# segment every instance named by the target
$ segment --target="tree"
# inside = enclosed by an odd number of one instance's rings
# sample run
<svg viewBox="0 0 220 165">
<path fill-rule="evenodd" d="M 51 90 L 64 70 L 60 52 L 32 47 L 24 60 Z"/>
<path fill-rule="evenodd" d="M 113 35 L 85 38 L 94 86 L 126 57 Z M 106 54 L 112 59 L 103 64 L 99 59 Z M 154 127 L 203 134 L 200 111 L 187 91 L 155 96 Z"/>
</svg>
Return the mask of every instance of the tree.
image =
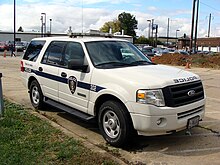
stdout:
<svg viewBox="0 0 220 165">
<path fill-rule="evenodd" d="M 137 29 L 137 26 L 138 22 L 134 16 L 129 13 L 122 12 L 124 13 L 119 14 L 118 19 L 119 20 L 121 25 L 120 30 L 120 31 L 124 30 L 124 34 L 129 35 L 135 37 L 136 35 L 135 29 Z"/>
<path fill-rule="evenodd" d="M 115 21 L 110 21 L 105 23 L 103 26 L 103 27 L 100 28 L 100 31 L 107 33 L 110 31 L 110 27 L 112 29 L 112 33 L 119 32 L 120 30 L 120 22 L 117 20 L 113 20 Z"/>
<path fill-rule="evenodd" d="M 20 26 L 18 30 L 18 32 L 24 32 L 23 28 Z"/>
<path fill-rule="evenodd" d="M 140 38 L 135 39 L 135 44 L 150 44 L 151 42 L 149 39 L 143 36 L 138 37 Z"/>
</svg>

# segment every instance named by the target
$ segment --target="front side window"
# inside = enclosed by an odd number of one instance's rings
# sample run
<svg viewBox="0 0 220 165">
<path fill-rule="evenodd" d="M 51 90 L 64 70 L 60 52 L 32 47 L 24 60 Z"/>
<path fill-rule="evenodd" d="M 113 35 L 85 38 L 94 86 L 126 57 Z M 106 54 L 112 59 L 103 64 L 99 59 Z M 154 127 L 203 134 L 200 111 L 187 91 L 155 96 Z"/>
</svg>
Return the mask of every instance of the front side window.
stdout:
<svg viewBox="0 0 220 165">
<path fill-rule="evenodd" d="M 68 67 L 69 62 L 73 60 L 77 60 L 79 62 L 83 64 L 84 60 L 84 55 L 85 57 L 83 49 L 80 43 L 74 42 L 69 42 L 66 47 L 64 55 L 63 63 L 64 67 Z"/>
<path fill-rule="evenodd" d="M 26 60 L 35 62 L 37 60 L 38 56 L 39 55 L 41 50 L 43 47 L 45 43 L 45 41 L 31 41 L 24 55 L 23 59 Z"/>
<path fill-rule="evenodd" d="M 131 43 L 130 42 L 122 41 L 92 41 L 94 42 L 89 42 L 85 43 L 86 47 L 94 66 L 97 68 L 110 69 L 110 68 L 127 67 L 141 65 L 147 65 L 152 64 L 150 60 L 138 49 Z"/>
<path fill-rule="evenodd" d="M 53 41 L 49 46 L 44 55 L 42 62 L 43 63 L 51 65 L 60 65 L 62 57 L 63 52 L 66 44 L 66 42 L 60 41 Z"/>
</svg>

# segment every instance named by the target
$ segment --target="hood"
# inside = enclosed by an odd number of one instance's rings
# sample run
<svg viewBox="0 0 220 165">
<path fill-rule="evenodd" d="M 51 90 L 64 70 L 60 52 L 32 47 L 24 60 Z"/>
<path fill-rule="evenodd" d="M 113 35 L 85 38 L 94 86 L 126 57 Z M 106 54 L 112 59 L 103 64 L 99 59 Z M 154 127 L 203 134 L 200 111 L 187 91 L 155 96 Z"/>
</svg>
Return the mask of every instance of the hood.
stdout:
<svg viewBox="0 0 220 165">
<path fill-rule="evenodd" d="M 193 73 L 178 68 L 162 65 L 147 65 L 143 66 L 127 67 L 123 68 L 107 69 L 103 72 L 105 74 L 105 78 L 107 76 L 112 80 L 116 80 L 122 82 L 130 83 L 131 85 L 138 86 L 140 90 L 141 88 L 146 89 L 162 88 L 166 86 L 173 85 L 190 82 L 200 80 L 199 76 Z"/>
</svg>

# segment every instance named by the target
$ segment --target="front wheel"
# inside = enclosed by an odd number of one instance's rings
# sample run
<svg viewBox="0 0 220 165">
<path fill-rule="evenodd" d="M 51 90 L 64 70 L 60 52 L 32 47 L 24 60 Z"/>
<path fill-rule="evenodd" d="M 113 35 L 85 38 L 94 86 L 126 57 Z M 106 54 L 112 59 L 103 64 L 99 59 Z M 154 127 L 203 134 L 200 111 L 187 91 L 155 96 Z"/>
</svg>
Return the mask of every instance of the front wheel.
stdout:
<svg viewBox="0 0 220 165">
<path fill-rule="evenodd" d="M 128 112 L 126 108 L 122 103 L 115 101 L 107 101 L 101 105 L 99 112 L 98 120 L 99 126 L 100 131 L 106 141 L 113 146 L 118 147 L 124 146 L 127 143 L 132 139 L 133 131 L 133 126 Z"/>
<path fill-rule="evenodd" d="M 43 107 L 43 96 L 39 83 L 35 80 L 31 82 L 30 89 L 30 99 L 32 104 L 34 108 L 38 109 L 42 109 Z"/>
</svg>

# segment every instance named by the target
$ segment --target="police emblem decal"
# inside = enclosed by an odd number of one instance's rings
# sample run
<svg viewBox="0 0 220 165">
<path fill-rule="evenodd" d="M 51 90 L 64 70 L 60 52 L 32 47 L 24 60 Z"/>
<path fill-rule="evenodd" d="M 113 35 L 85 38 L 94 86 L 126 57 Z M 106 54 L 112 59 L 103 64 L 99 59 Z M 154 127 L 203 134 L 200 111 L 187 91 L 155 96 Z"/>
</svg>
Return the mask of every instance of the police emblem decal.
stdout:
<svg viewBox="0 0 220 165">
<path fill-rule="evenodd" d="M 69 88 L 72 94 L 74 94 L 75 91 L 77 86 L 77 81 L 76 77 L 72 76 L 71 76 L 68 78 L 68 82 Z"/>
</svg>

